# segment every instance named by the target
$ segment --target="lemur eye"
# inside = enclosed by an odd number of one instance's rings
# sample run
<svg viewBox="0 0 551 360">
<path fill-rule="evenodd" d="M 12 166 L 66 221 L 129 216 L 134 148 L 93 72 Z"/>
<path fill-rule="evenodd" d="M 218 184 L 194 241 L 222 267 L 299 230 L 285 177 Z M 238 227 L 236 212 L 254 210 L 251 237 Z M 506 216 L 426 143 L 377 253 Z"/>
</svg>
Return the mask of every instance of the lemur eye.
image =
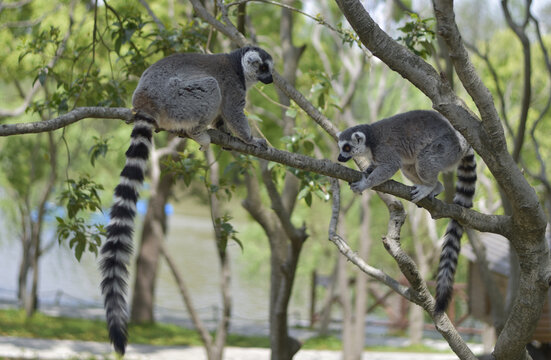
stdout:
<svg viewBox="0 0 551 360">
<path fill-rule="evenodd" d="M 342 149 L 344 150 L 342 151 L 349 152 L 350 152 L 351 148 L 352 147 L 348 144 L 344 145 Z"/>
<path fill-rule="evenodd" d="M 267 72 L 268 70 L 268 65 L 264 63 L 260 65 L 259 70 L 262 72 Z"/>
</svg>

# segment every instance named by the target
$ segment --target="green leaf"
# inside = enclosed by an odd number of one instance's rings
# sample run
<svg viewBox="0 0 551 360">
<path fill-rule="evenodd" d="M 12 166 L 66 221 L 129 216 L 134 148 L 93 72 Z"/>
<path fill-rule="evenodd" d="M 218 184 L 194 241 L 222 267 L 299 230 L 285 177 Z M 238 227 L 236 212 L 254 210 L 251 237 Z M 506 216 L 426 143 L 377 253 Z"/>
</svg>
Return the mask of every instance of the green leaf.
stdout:
<svg viewBox="0 0 551 360">
<path fill-rule="evenodd" d="M 326 193 L 320 189 L 316 189 L 314 192 L 315 195 L 319 198 L 323 200 L 327 199 L 326 198 Z"/>
<path fill-rule="evenodd" d="M 307 154 L 311 154 L 312 153 L 314 149 L 314 145 L 312 141 L 304 141 L 303 146 Z"/>
<path fill-rule="evenodd" d="M 242 252 L 244 252 L 244 247 L 242 243 L 237 237 L 233 236 L 232 235 L 232 240 L 236 242 L 241 249 Z"/>
<path fill-rule="evenodd" d="M 309 194 L 310 190 L 308 187 L 304 187 L 299 193 L 297 197 L 298 200 L 300 200 L 304 198 Z"/>
<path fill-rule="evenodd" d="M 122 43 L 122 37 L 119 33 L 119 36 L 116 38 L 114 46 L 115 46 L 115 52 L 118 54 L 120 54 L 120 50 Z"/>
<path fill-rule="evenodd" d="M 38 74 L 37 78 L 36 79 L 40 82 L 41 86 L 45 86 L 44 85 L 46 81 L 47 75 L 47 71 L 44 70 L 46 69 L 41 69 Z"/>
<path fill-rule="evenodd" d="M 285 113 L 285 116 L 292 118 L 296 118 L 297 114 L 297 110 L 293 108 L 288 108 Z"/>
<path fill-rule="evenodd" d="M 254 114 L 250 113 L 248 113 L 247 116 L 250 120 L 253 120 L 257 122 L 262 123 L 263 121 L 260 117 Z"/>
<path fill-rule="evenodd" d="M 312 203 L 312 193 L 310 192 L 306 195 L 305 200 L 306 202 L 309 207 L 311 207 Z"/>
<path fill-rule="evenodd" d="M 75 256 L 79 262 L 80 262 L 82 255 L 85 249 L 86 241 L 79 241 L 76 247 L 75 248 Z"/>
</svg>

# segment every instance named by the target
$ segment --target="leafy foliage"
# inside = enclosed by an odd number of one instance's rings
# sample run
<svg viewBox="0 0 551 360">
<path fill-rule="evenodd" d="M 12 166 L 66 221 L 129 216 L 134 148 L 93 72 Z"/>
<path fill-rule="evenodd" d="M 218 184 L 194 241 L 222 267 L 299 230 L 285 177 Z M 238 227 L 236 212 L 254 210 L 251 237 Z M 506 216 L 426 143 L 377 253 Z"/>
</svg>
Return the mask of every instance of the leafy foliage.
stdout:
<svg viewBox="0 0 551 360">
<path fill-rule="evenodd" d="M 101 237 L 105 235 L 105 231 L 103 225 L 99 224 L 88 224 L 83 217 L 78 215 L 82 212 L 90 212 L 101 211 L 101 201 L 97 191 L 103 189 L 102 184 L 97 184 L 90 179 L 88 175 L 84 175 L 76 181 L 72 179 L 67 180 L 67 189 L 62 192 L 59 198 L 61 204 L 66 204 L 67 218 L 57 216 L 57 229 L 58 241 L 61 242 L 69 240 L 69 245 L 72 250 L 74 248 L 76 258 L 80 261 L 82 254 L 87 249 L 97 255 L 99 246 L 101 246 Z"/>
<path fill-rule="evenodd" d="M 226 214 L 223 216 L 215 219 L 215 226 L 218 228 L 220 236 L 217 243 L 218 247 L 218 251 L 221 253 L 225 253 L 229 240 L 234 240 L 240 247 L 243 252 L 243 245 L 241 241 L 237 238 L 236 234 L 238 233 L 230 222 L 233 216 Z"/>
<path fill-rule="evenodd" d="M 315 173 L 304 171 L 294 168 L 286 168 L 292 173 L 301 180 L 300 190 L 298 196 L 298 200 L 304 199 L 308 206 L 312 206 L 312 200 L 314 195 L 320 199 L 326 201 L 330 200 L 329 190 L 330 186 L 327 177 Z M 287 150 L 294 153 L 303 153 L 307 155 L 312 155 L 314 151 L 314 135 L 305 129 L 296 129 L 295 135 L 283 137 L 282 141 L 285 145 Z M 277 166 L 276 163 L 271 163 L 270 168 Z"/>
<path fill-rule="evenodd" d="M 223 177 L 226 178 L 236 174 L 243 175 L 247 171 L 254 168 L 254 158 L 249 155 L 239 154 L 234 157 L 234 161 L 230 162 L 224 169 L 223 173 Z"/>
<path fill-rule="evenodd" d="M 90 162 L 92 166 L 95 166 L 95 162 L 100 156 L 105 157 L 107 153 L 109 147 L 108 145 L 109 139 L 102 139 L 96 136 L 93 136 L 93 141 L 94 139 L 95 143 L 90 149 L 89 152 L 90 158 Z"/>
<path fill-rule="evenodd" d="M 168 157 L 162 162 L 164 166 L 164 172 L 169 173 L 175 176 L 175 179 L 182 180 L 186 186 L 189 186 L 196 176 L 196 175 L 205 170 L 205 166 L 203 161 L 196 158 L 193 154 L 186 150 L 186 151 L 180 153 L 177 159 L 171 158 L 173 157 Z"/>
<path fill-rule="evenodd" d="M 402 27 L 397 29 L 404 33 L 404 36 L 398 37 L 397 40 L 403 42 L 411 51 L 425 59 L 435 52 L 435 48 L 433 44 L 435 40 L 435 32 L 433 31 L 433 27 L 435 20 L 434 18 L 421 19 L 416 13 L 409 13 L 412 20 L 408 22 Z"/>
<path fill-rule="evenodd" d="M 197 19 L 195 19 L 187 23 L 181 24 L 181 27 L 172 29 L 156 29 L 150 34 L 146 36 L 152 40 L 147 50 L 157 53 L 161 53 L 164 55 L 168 55 L 180 52 L 200 52 L 200 44 L 207 42 L 208 27 L 205 23 Z"/>
<path fill-rule="evenodd" d="M 26 56 L 30 54 L 38 55 L 42 55 L 50 52 L 50 46 L 53 46 L 56 52 L 61 44 L 60 31 L 59 27 L 54 26 L 50 26 L 48 29 L 42 30 L 38 32 L 32 37 L 30 41 L 25 44 L 24 51 L 21 52 L 18 57 L 18 63 L 21 63 Z M 44 84 L 43 78 L 40 83 Z M 37 78 L 32 82 L 36 82 Z"/>
<path fill-rule="evenodd" d="M 20 201 L 26 197 L 31 193 L 32 188 L 45 179 L 48 173 L 49 163 L 49 157 L 43 137 L 9 137 L 4 140 L 2 150 L 0 153 L 0 164 L 3 174 L 12 190 L 16 193 Z"/>
</svg>

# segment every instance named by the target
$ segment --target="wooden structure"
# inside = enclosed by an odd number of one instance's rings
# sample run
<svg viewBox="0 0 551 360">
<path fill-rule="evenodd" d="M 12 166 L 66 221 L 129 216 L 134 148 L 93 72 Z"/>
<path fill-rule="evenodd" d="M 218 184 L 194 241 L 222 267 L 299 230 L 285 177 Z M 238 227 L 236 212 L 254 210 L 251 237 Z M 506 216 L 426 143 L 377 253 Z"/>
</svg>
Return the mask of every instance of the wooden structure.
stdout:
<svg viewBox="0 0 551 360">
<path fill-rule="evenodd" d="M 475 318 L 492 325 L 490 302 L 477 260 L 476 256 L 470 244 L 465 244 L 461 252 L 469 261 L 468 290 L 468 302 L 470 314 Z M 481 233 L 480 237 L 486 248 L 486 258 L 494 279 L 505 299 L 508 279 L 510 272 L 509 249 L 509 241 L 502 236 L 496 234 L 486 233 Z M 542 343 L 551 343 L 551 317 L 549 297 L 543 308 L 541 317 L 534 332 L 533 339 Z"/>
</svg>

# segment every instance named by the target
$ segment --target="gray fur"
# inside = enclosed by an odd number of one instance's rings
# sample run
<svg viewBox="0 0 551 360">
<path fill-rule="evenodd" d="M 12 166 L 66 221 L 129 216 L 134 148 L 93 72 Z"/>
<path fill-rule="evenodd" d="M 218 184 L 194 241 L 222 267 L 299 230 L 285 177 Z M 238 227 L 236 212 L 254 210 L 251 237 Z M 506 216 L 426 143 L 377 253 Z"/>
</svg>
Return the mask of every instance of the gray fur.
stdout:
<svg viewBox="0 0 551 360">
<path fill-rule="evenodd" d="M 248 46 L 226 54 L 176 54 L 163 59 L 154 64 L 144 72 L 133 95 L 134 123 L 130 146 L 126 153 L 127 161 L 121 173 L 119 185 L 115 189 L 110 222 L 106 228 L 107 238 L 101 250 L 102 292 L 111 342 L 118 353 L 124 354 L 127 342 L 128 311 L 126 301 L 128 268 L 133 246 L 132 237 L 136 212 L 136 203 L 143 180 L 152 143 L 152 133 L 155 126 L 166 130 L 183 131 L 202 146 L 203 151 L 211 144 L 207 128 L 220 118 L 233 133 L 246 143 L 265 146 L 265 140 L 253 138 L 244 111 L 247 89 L 256 82 L 272 83 L 273 62 L 271 56 L 261 48 Z"/>
<path fill-rule="evenodd" d="M 418 110 L 400 114 L 369 124 L 354 126 L 338 134 L 338 144 L 340 152 L 338 160 L 344 162 L 356 157 L 367 157 L 371 164 L 361 180 L 351 184 L 351 188 L 356 194 L 387 181 L 400 169 L 406 178 L 413 182 L 412 202 L 416 203 L 428 196 L 437 196 L 444 188 L 438 180 L 439 173 L 457 169 L 458 178 L 454 203 L 467 208 L 471 208 L 475 189 L 476 177 L 476 162 L 473 151 L 461 134 L 455 130 L 443 116 L 433 111 Z M 443 312 L 447 308 L 453 292 L 453 280 L 457 264 L 463 228 L 458 222 L 452 219 L 449 223 L 444 237 L 438 272 L 435 312 Z"/>
<path fill-rule="evenodd" d="M 353 157 L 364 156 L 370 160 L 369 174 L 358 182 L 351 184 L 352 191 L 359 193 L 389 180 L 400 168 L 407 178 L 415 184 L 412 193 L 412 201 L 417 202 L 431 194 L 436 195 L 442 191 L 442 186 L 438 181 L 438 174 L 443 171 L 449 171 L 455 169 L 468 148 L 462 148 L 461 136 L 442 115 L 433 111 L 418 110 L 401 114 L 369 124 L 354 126 L 340 133 L 339 137 L 340 161 L 346 161 Z"/>
<path fill-rule="evenodd" d="M 206 132 L 207 127 L 213 124 L 220 116 L 233 134 L 248 144 L 265 145 L 265 141 L 252 137 L 248 122 L 243 110 L 245 106 L 247 89 L 259 80 L 267 84 L 272 82 L 273 61 L 270 55 L 260 48 L 249 46 L 235 51 L 229 54 L 196 54 L 184 53 L 171 55 L 155 63 L 144 72 L 133 95 L 132 103 L 135 110 L 146 114 L 155 119 L 159 128 L 167 130 L 184 131 L 190 137 L 198 142 L 204 151 L 210 143 L 210 138 Z"/>
</svg>

